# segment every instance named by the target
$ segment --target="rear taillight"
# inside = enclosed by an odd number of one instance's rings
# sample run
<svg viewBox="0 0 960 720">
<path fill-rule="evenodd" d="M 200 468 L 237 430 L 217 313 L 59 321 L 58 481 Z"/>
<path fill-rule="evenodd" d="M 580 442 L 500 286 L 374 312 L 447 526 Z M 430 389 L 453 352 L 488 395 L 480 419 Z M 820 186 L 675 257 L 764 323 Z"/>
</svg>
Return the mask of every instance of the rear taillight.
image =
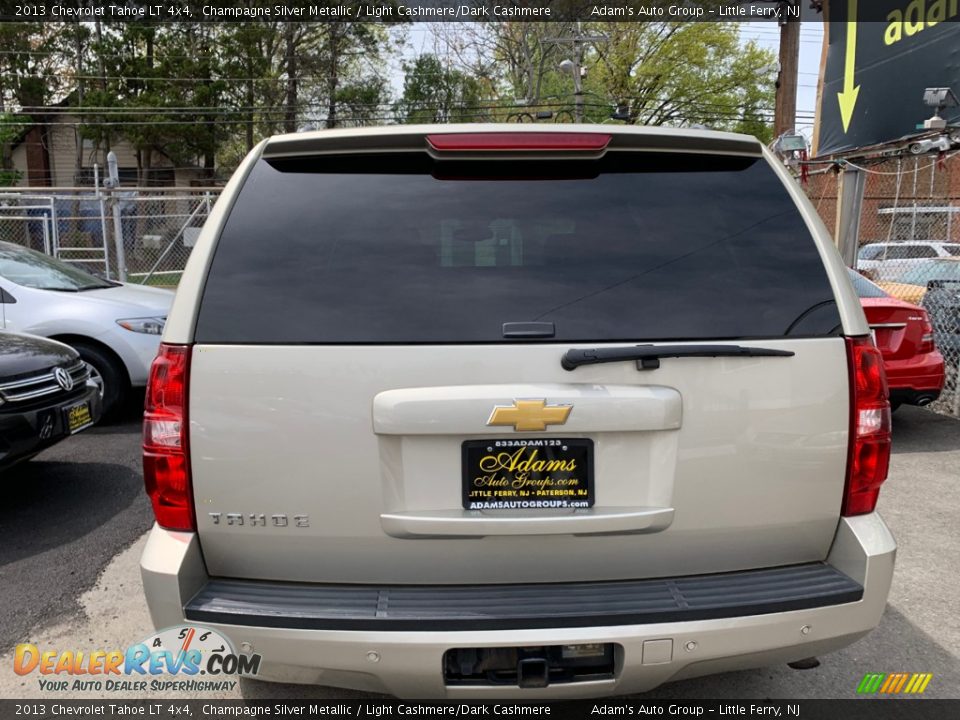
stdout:
<svg viewBox="0 0 960 720">
<path fill-rule="evenodd" d="M 846 340 L 850 376 L 851 414 L 850 440 L 846 484 L 841 514 L 848 516 L 872 512 L 875 508 L 881 486 L 887 476 L 891 447 L 891 416 L 886 378 L 881 354 L 869 337 L 853 337 Z"/>
<path fill-rule="evenodd" d="M 920 311 L 922 318 L 922 337 L 918 352 L 921 353 L 929 353 L 935 351 L 933 328 L 926 310 L 921 309 Z"/>
<path fill-rule="evenodd" d="M 146 491 L 151 500 L 156 520 L 163 527 L 174 530 L 196 530 L 192 498 L 187 427 L 187 401 L 190 355 L 190 347 L 162 344 L 152 364 L 146 393 L 143 432 L 143 462 Z"/>
</svg>

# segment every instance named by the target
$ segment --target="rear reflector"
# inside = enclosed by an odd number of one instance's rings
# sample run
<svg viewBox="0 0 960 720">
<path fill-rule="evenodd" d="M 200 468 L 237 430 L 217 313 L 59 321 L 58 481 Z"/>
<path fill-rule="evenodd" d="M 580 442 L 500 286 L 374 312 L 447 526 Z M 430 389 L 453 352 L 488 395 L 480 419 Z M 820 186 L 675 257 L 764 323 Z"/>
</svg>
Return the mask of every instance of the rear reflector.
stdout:
<svg viewBox="0 0 960 720">
<path fill-rule="evenodd" d="M 935 350 L 933 330 L 933 327 L 930 321 L 928 313 L 924 309 L 920 309 L 922 320 L 923 333 L 918 352 L 922 354 L 925 353 L 930 353 Z"/>
<path fill-rule="evenodd" d="M 606 148 L 611 138 L 610 134 L 566 132 L 562 133 L 511 132 L 491 133 L 467 133 L 433 134 L 427 136 L 427 141 L 434 150 L 443 152 L 466 151 L 549 151 L 553 150 L 570 151 L 600 151 Z"/>
<path fill-rule="evenodd" d="M 159 525 L 167 529 L 188 531 L 196 529 L 192 497 L 187 429 L 187 407 L 190 347 L 161 344 L 158 354 L 152 364 L 146 393 L 143 432 L 143 463 L 146 491 L 152 503 L 155 517 Z"/>
<path fill-rule="evenodd" d="M 846 484 L 841 514 L 849 516 L 874 512 L 880 488 L 887 476 L 891 447 L 891 416 L 886 378 L 881 354 L 869 337 L 852 337 L 846 339 L 850 379 L 850 399 L 851 415 L 849 449 Z"/>
</svg>

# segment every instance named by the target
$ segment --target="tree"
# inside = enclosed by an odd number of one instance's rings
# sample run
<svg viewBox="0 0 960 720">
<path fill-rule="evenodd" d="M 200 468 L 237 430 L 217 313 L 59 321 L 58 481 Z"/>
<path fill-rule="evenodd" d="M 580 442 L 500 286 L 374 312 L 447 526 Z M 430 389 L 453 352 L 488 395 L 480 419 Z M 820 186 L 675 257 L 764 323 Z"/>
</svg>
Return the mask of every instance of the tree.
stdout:
<svg viewBox="0 0 960 720">
<path fill-rule="evenodd" d="M 546 87 L 557 74 L 556 66 L 563 57 L 564 45 L 553 40 L 571 36 L 575 24 L 567 22 L 533 23 L 510 21 L 492 21 L 440 25 L 437 31 L 447 52 L 462 70 L 482 83 L 492 92 L 498 91 L 503 105 L 537 106 L 544 95 L 549 93 Z"/>
<path fill-rule="evenodd" d="M 0 145 L 4 150 L 4 163 L 0 170 L 0 187 L 14 186 L 20 179 L 21 173 L 14 168 L 9 158 L 10 154 L 9 147 L 19 136 L 30 122 L 30 118 L 9 113 L 0 112 Z"/>
<path fill-rule="evenodd" d="M 650 125 L 683 125 L 702 124 L 716 128 L 748 132 L 769 140 L 774 90 L 773 79 L 776 57 L 751 42 L 741 44 L 737 25 L 728 23 L 690 22 L 632 22 L 566 23 L 483 22 L 444 26 L 439 32 L 445 48 L 455 67 L 486 86 L 489 96 L 496 96 L 501 116 L 530 118 L 538 111 L 550 111 L 553 121 L 572 121 L 575 101 L 573 79 L 558 68 L 560 60 L 573 57 L 574 37 L 605 38 L 583 42 L 583 101 L 585 121 L 607 122 L 616 108 L 621 109 L 627 122 Z"/>
<path fill-rule="evenodd" d="M 167 104 L 195 109 L 183 113 L 185 124 L 177 128 L 178 138 L 169 138 L 160 149 L 178 164 L 194 157 L 202 158 L 206 179 L 213 180 L 217 152 L 222 142 L 233 130 L 234 110 L 225 104 L 227 84 L 222 76 L 221 64 L 223 56 L 218 52 L 221 27 L 215 24 L 202 22 L 192 23 L 177 22 L 172 24 L 167 36 L 168 50 L 163 69 L 164 78 L 175 78 L 179 76 L 182 80 L 167 80 L 161 91 L 165 90 Z M 179 58 L 179 65 L 173 65 L 174 58 Z"/>
<path fill-rule="evenodd" d="M 235 118 L 243 134 L 245 151 L 253 149 L 257 137 L 274 132 L 275 128 L 272 116 L 261 111 L 277 107 L 279 100 L 281 70 L 275 62 L 282 42 L 282 23 L 262 21 L 246 23 L 229 23 L 224 25 L 220 36 L 221 68 L 227 87 L 225 102 L 237 111 Z M 245 0 L 248 7 L 253 4 L 252 0 Z"/>
<path fill-rule="evenodd" d="M 395 116 L 399 123 L 434 123 L 471 122 L 482 118 L 484 113 L 480 82 L 462 71 L 444 66 L 435 55 L 425 54 L 403 64 L 404 75 L 404 88 L 402 98 L 395 106 Z"/>
<path fill-rule="evenodd" d="M 768 122 L 773 102 L 773 69 L 777 60 L 772 52 L 759 48 L 753 41 L 742 45 L 736 24 L 699 22 L 675 22 L 671 23 L 607 23 L 591 26 L 590 31 L 604 33 L 609 40 L 594 45 L 588 53 L 586 62 L 591 66 L 587 85 L 601 95 L 628 108 L 631 123 L 653 125 L 673 124 L 678 125 L 702 124 L 719 129 L 744 129 L 769 138 Z"/>
<path fill-rule="evenodd" d="M 63 64 L 63 36 L 53 25 L 40 22 L 19 23 L 0 23 L 0 47 L 4 48 L 0 56 L 0 115 L 3 119 L 3 129 L 0 141 L 0 169 L 7 185 L 17 181 L 19 175 L 13 170 L 12 143 L 25 131 L 33 135 L 33 142 L 42 143 L 50 119 L 46 107 L 61 94 L 66 73 Z"/>
<path fill-rule="evenodd" d="M 313 96 L 319 106 L 325 109 L 323 123 L 325 128 L 334 128 L 344 124 L 359 124 L 365 118 L 376 117 L 389 98 L 388 85 L 379 72 L 392 48 L 390 34 L 386 25 L 377 23 L 357 23 L 333 22 L 323 24 L 324 35 L 322 47 L 318 55 L 309 66 L 316 74 L 319 82 Z M 360 109 L 358 102 L 363 95 L 376 105 L 365 108 L 357 115 L 353 114 Z M 341 101 L 348 101 L 351 107 L 351 116 L 342 117 Z M 363 5 L 355 1 L 354 6 Z"/>
<path fill-rule="evenodd" d="M 362 126 L 383 123 L 383 108 L 389 105 L 390 92 L 386 79 L 375 76 L 346 81 L 336 92 L 336 103 L 339 120 L 336 122 L 341 126 Z"/>
</svg>

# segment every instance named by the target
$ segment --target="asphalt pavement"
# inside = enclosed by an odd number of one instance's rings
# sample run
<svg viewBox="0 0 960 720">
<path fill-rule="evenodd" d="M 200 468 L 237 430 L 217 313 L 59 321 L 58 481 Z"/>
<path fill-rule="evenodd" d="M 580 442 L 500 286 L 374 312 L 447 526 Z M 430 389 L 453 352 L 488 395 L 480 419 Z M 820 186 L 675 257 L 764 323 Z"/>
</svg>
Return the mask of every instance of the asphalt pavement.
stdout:
<svg viewBox="0 0 960 720">
<path fill-rule="evenodd" d="M 132 544 L 151 527 L 153 515 L 143 488 L 139 441 L 143 394 L 131 399 L 118 422 L 97 426 L 64 441 L 32 460 L 14 467 L 0 477 L 5 497 L 0 506 L 0 652 L 30 637 L 31 630 L 83 618 L 79 595 L 92 587 L 113 557 Z M 139 601 L 131 588 L 131 602 Z M 0 666 L 0 676 L 8 668 Z"/>
<path fill-rule="evenodd" d="M 2 478 L 5 499 L 0 508 L 0 698 L 83 697 L 83 692 L 45 693 L 38 688 L 36 676 L 18 677 L 12 670 L 12 648 L 21 641 L 62 650 L 123 648 L 152 632 L 143 599 L 137 560 L 153 517 L 141 484 L 139 448 L 139 407 L 136 399 L 121 422 L 92 429 L 64 442 Z M 960 421 L 907 406 L 894 415 L 894 449 L 890 477 L 881 494 L 879 508 L 899 542 L 897 566 L 887 611 L 879 628 L 853 646 L 821 658 L 821 666 L 804 671 L 775 666 L 667 684 L 643 697 L 653 699 L 850 698 L 866 672 L 929 672 L 935 674 L 924 696 L 935 698 L 960 698 L 960 574 L 957 570 L 960 553 Z M 271 684 L 244 679 L 232 690 L 197 697 L 245 697 L 251 699 L 359 698 L 372 696 L 330 688 Z"/>
</svg>

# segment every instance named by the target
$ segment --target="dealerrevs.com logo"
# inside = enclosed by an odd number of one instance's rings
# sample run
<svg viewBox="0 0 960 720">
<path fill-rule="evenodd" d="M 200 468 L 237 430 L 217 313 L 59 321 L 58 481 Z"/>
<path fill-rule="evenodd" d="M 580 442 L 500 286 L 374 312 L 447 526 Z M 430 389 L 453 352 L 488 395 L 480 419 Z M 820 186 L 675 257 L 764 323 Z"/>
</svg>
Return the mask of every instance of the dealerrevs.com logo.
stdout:
<svg viewBox="0 0 960 720">
<path fill-rule="evenodd" d="M 67 691 L 204 691 L 233 689 L 238 681 L 229 678 L 239 675 L 254 676 L 259 672 L 261 658 L 260 654 L 242 654 L 235 651 L 229 639 L 212 629 L 191 625 L 166 628 L 123 650 L 70 650 L 42 649 L 35 645 L 27 643 L 17 645 L 14 656 L 14 671 L 19 675 L 37 674 L 39 688 L 44 691 L 58 692 Z"/>
</svg>

